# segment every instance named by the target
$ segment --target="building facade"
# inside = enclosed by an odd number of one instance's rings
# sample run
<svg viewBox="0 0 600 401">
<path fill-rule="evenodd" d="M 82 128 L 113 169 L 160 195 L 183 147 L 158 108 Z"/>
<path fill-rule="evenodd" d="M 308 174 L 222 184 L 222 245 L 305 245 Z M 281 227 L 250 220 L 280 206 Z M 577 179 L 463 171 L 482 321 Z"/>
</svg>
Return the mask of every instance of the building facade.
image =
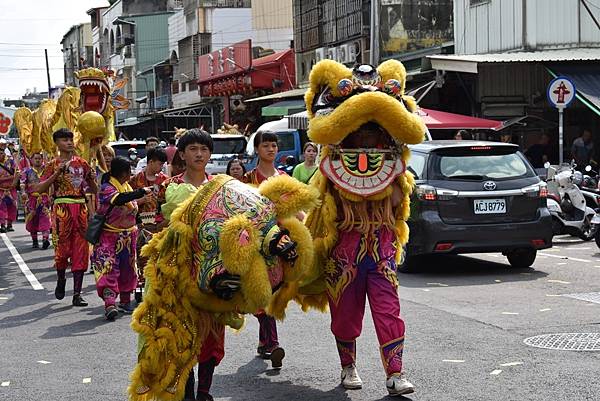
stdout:
<svg viewBox="0 0 600 401">
<path fill-rule="evenodd" d="M 76 86 L 77 82 L 74 73 L 80 69 L 94 65 L 91 24 L 89 23 L 82 23 L 71 27 L 63 37 L 60 43 L 62 47 L 64 70 L 64 81 L 66 85 L 72 86 Z"/>
<path fill-rule="evenodd" d="M 558 160 L 558 112 L 548 103 L 546 91 L 549 83 L 555 76 L 565 76 L 575 83 L 577 90 L 577 100 L 571 104 L 565 113 L 565 141 L 568 145 L 586 128 L 596 131 L 600 128 L 600 77 L 598 73 L 600 58 L 600 30 L 594 21 L 593 11 L 581 0 L 456 0 L 454 9 L 456 54 L 429 56 L 433 68 L 437 71 L 440 83 L 461 82 L 451 102 L 455 104 L 462 104 L 470 114 L 506 121 L 507 128 L 503 132 L 512 134 L 513 140 L 526 148 L 537 141 L 541 134 L 548 134 L 555 146 L 553 161 Z M 567 149 L 564 156 L 569 157 Z"/>
</svg>

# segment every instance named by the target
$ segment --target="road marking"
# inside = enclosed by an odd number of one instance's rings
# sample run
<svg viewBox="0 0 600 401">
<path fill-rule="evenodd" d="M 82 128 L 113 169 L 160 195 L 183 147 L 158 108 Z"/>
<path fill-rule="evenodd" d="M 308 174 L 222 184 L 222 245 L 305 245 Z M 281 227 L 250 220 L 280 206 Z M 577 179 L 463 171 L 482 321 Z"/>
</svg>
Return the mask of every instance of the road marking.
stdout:
<svg viewBox="0 0 600 401">
<path fill-rule="evenodd" d="M 92 379 L 91 381 L 91 378 L 83 378 L 82 383 L 86 384 L 91 383 Z"/>
<path fill-rule="evenodd" d="M 500 280 L 494 280 L 494 282 L 499 283 L 503 282 Z"/>
<path fill-rule="evenodd" d="M 547 294 L 544 296 L 549 297 L 560 297 L 563 295 L 557 294 Z"/>
<path fill-rule="evenodd" d="M 430 289 L 422 289 L 422 291 L 426 292 L 430 292 Z"/>
<path fill-rule="evenodd" d="M 549 257 L 557 258 L 565 260 L 570 260 L 587 263 L 591 263 L 591 261 L 589 260 L 577 258 L 569 257 L 568 256 L 554 255 L 540 252 L 539 255 L 541 255 Z"/>
<path fill-rule="evenodd" d="M 542 308 L 544 309 L 539 309 L 539 312 L 542 312 L 551 311 L 551 308 Z"/>
<path fill-rule="evenodd" d="M 567 249 L 574 250 L 589 250 L 592 248 L 588 247 L 571 247 L 573 248 L 569 248 Z"/>
<path fill-rule="evenodd" d="M 557 263 L 557 265 L 565 265 L 568 263 L 564 262 L 559 262 L 561 263 Z"/>
<path fill-rule="evenodd" d="M 464 360 L 457 360 L 447 359 L 443 359 L 445 360 L 441 360 L 444 362 L 453 363 L 463 363 L 466 361 Z"/>
<path fill-rule="evenodd" d="M 514 366 L 523 365 L 523 362 L 517 361 L 516 362 L 512 362 L 501 364 L 500 365 L 500 366 L 505 367 Z"/>
<path fill-rule="evenodd" d="M 9 289 L 5 287 L 1 287 L 3 288 L 0 288 L 0 291 L 3 291 Z M 599 265 L 598 267 L 600 267 Z"/>
<path fill-rule="evenodd" d="M 571 282 L 559 280 L 552 279 L 548 279 L 550 280 L 548 280 L 546 281 L 550 283 L 567 284 L 571 284 Z"/>
<path fill-rule="evenodd" d="M 596 265 L 593 267 L 600 268 L 600 265 Z"/>
<path fill-rule="evenodd" d="M 503 372 L 501 371 L 503 370 L 498 369 L 495 370 L 490 373 L 490 375 L 498 375 Z"/>
<path fill-rule="evenodd" d="M 0 382 L 0 386 L 3 387 L 8 387 L 10 385 L 10 381 L 6 381 L 1 383 Z"/>
<path fill-rule="evenodd" d="M 515 312 L 502 312 L 503 315 L 519 315 L 519 313 Z"/>
<path fill-rule="evenodd" d="M 7 300 L 10 298 L 6 297 L 0 297 L 0 300 Z"/>
<path fill-rule="evenodd" d="M 48 361 L 42 360 L 37 361 L 38 363 L 43 364 L 49 364 L 53 363 Z"/>
<path fill-rule="evenodd" d="M 34 290 L 43 290 L 44 288 L 39 282 L 35 276 L 30 270 L 25 262 L 12 243 L 6 234 L 2 233 L 0 236 L 3 240 L 19 267 L 30 283 Z"/>
<path fill-rule="evenodd" d="M 448 285 L 447 284 L 431 282 L 431 283 L 430 282 L 426 283 L 428 285 L 444 287 L 448 287 Z"/>
</svg>

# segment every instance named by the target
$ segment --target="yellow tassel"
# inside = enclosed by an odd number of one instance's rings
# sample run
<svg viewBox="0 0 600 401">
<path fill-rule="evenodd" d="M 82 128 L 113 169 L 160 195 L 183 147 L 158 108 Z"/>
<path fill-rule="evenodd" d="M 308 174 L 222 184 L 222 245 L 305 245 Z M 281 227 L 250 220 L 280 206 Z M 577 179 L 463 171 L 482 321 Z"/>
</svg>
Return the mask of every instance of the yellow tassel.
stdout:
<svg viewBox="0 0 600 401">
<path fill-rule="evenodd" d="M 281 219 L 292 217 L 300 211 L 308 211 L 317 206 L 319 195 L 318 191 L 312 187 L 302 183 L 295 179 L 286 175 L 281 175 L 272 177 L 261 183 L 258 189 L 259 193 L 272 201 L 275 205 L 277 217 Z"/>
</svg>

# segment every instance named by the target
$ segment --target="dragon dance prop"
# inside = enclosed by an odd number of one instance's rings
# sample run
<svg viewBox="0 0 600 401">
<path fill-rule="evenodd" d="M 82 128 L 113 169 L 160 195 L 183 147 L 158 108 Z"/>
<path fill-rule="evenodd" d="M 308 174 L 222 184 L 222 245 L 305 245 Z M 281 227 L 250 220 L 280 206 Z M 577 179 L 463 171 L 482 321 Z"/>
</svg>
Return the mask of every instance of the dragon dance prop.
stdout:
<svg viewBox="0 0 600 401">
<path fill-rule="evenodd" d="M 300 300 L 305 309 L 311 306 L 324 310 L 327 304 L 326 293 L 337 294 L 351 281 L 351 269 L 344 272 L 342 277 L 337 277 L 331 256 L 332 248 L 337 244 L 339 231 L 356 230 L 366 234 L 381 227 L 389 227 L 396 235 L 396 263 L 400 259 L 403 245 L 407 242 L 409 233 L 406 222 L 410 213 L 410 195 L 415 182 L 412 175 L 406 171 L 406 163 L 410 154 L 406 145 L 420 143 L 424 138 L 426 130 L 418 115 L 414 114 L 416 103 L 413 98 L 404 95 L 406 73 L 402 64 L 394 60 L 384 62 L 378 68 L 368 65 L 363 65 L 350 69 L 332 60 L 325 60 L 316 64 L 310 75 L 310 86 L 305 96 L 309 119 L 308 134 L 310 139 L 321 146 L 319 169 L 309 183 L 320 192 L 321 204 L 307 216 L 306 224 L 314 240 L 316 276 L 304 278 L 300 291 L 304 294 Z M 378 131 L 376 138 L 357 138 L 359 129 L 369 123 Z M 395 184 L 402 190 L 400 206 L 393 208 L 391 202 Z M 370 146 L 358 145 L 366 142 L 371 142 Z"/>
<path fill-rule="evenodd" d="M 78 87 L 66 87 L 57 101 L 49 99 L 43 101 L 37 109 L 32 111 L 24 107 L 17 110 L 15 121 L 20 140 L 28 157 L 33 153 L 43 151 L 50 156 L 55 156 L 56 148 L 52 140 L 52 133 L 61 128 L 66 128 L 73 132 L 75 145 L 78 154 L 89 162 L 94 158 L 98 147 L 102 144 L 115 140 L 114 125 L 114 110 L 128 107 L 128 102 L 120 93 L 126 81 L 122 80 L 115 83 L 112 94 L 107 74 L 102 70 L 94 68 L 86 68 L 75 73 L 79 83 Z"/>
<path fill-rule="evenodd" d="M 162 400 L 174 401 L 182 399 L 186 380 L 214 323 L 224 324 L 237 329 L 241 328 L 244 314 L 264 309 L 272 316 L 283 319 L 288 302 L 297 295 L 298 283 L 312 265 L 313 249 L 311 237 L 307 229 L 295 216 L 302 210 L 309 210 L 317 204 L 317 194 L 315 190 L 287 176 L 276 176 L 266 181 L 257 189 L 224 175 L 217 175 L 173 212 L 168 229 L 156 234 L 142 252 L 148 259 L 145 272 L 150 287 L 147 291 L 143 302 L 134 313 L 131 327 L 142 336 L 143 340 L 129 390 L 130 399 L 137 401 Z M 241 288 L 227 300 L 219 297 L 211 289 L 210 280 L 223 272 L 240 276 Z M 288 230 L 290 239 L 296 243 L 297 259 L 291 263 L 273 254 L 270 243 L 283 230 Z"/>
</svg>

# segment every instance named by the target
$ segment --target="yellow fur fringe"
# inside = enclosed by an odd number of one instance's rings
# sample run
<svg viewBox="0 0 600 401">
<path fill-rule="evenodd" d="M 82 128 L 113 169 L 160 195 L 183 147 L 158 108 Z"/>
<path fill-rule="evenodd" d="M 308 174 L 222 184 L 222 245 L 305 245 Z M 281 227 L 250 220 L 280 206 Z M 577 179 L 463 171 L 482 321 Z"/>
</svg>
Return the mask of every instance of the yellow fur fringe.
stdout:
<svg viewBox="0 0 600 401">
<path fill-rule="evenodd" d="M 287 175 L 279 175 L 270 178 L 260 184 L 258 190 L 260 194 L 270 199 L 275 205 L 278 218 L 285 219 L 293 216 L 300 211 L 307 211 L 312 209 L 318 205 L 319 194 L 316 189 L 301 183 L 297 180 Z"/>
</svg>

